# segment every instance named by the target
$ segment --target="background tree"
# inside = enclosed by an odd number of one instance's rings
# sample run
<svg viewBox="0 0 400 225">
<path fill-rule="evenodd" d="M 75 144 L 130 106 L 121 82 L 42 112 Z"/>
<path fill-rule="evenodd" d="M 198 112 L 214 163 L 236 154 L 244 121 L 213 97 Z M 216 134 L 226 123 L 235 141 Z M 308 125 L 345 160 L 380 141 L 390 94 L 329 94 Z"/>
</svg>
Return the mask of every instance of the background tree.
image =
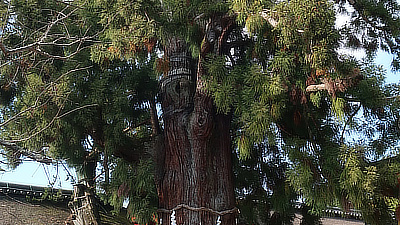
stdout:
<svg viewBox="0 0 400 225">
<path fill-rule="evenodd" d="M 33 1 L 27 3 L 14 0 L 8 7 L 14 9 L 10 14 L 11 26 L 19 29 L 21 42 L 17 42 L 17 47 L 6 42 L 15 38 L 5 36 L 2 43 L 7 45 L 7 55 L 3 59 L 8 66 L 3 66 L 3 78 L 15 91 L 3 101 L 2 144 L 6 147 L 5 152 L 13 166 L 17 166 L 21 156 L 31 157 L 33 151 L 36 160 L 46 156 L 47 163 L 60 159 L 65 160 L 79 172 L 81 182 L 85 183 L 91 193 L 101 189 L 104 196 L 115 196 L 105 200 L 118 208 L 122 207 L 121 199 L 129 198 L 134 199 L 144 197 L 150 202 L 155 200 L 154 187 L 142 178 L 151 179 L 148 145 L 151 130 L 147 129 L 151 123 L 148 111 L 154 104 L 148 102 L 154 97 L 157 84 L 152 69 L 152 62 L 146 58 L 134 60 L 128 63 L 115 60 L 97 64 L 91 61 L 89 48 L 102 28 L 98 23 L 98 18 L 88 10 L 84 11 L 79 2 L 68 4 L 61 2 L 50 1 L 46 3 Z M 141 206 L 129 205 L 130 214 L 139 213 L 147 215 L 141 217 L 148 218 L 154 213 L 151 206 L 141 199 Z M 121 180 L 126 175 L 130 178 L 137 174 L 143 174 L 135 179 Z M 28 61 L 23 65 L 15 57 L 20 56 Z M 113 156 L 124 158 L 131 166 L 117 159 Z M 128 187 L 125 191 L 120 192 L 120 185 Z M 122 172 L 118 168 L 131 168 Z M 35 31 L 37 36 L 27 36 Z M 13 35 L 16 31 L 12 29 L 9 35 Z M 29 23 L 36 24 L 33 28 Z M 99 176 L 96 169 L 101 171 Z M 145 207 L 149 211 L 142 211 Z M 33 15 L 29 12 L 34 9 Z M 92 208 L 96 210 L 96 204 Z M 16 51 L 11 49 L 21 49 Z"/>
</svg>

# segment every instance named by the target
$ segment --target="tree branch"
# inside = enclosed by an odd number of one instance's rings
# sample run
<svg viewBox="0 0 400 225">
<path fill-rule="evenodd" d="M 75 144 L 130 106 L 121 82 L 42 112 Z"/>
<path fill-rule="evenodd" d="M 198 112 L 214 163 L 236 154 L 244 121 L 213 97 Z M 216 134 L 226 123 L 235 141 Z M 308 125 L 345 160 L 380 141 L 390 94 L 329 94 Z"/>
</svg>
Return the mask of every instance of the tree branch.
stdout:
<svg viewBox="0 0 400 225">
<path fill-rule="evenodd" d="M 327 85 L 324 83 L 322 84 L 311 85 L 307 86 L 306 91 L 307 92 L 315 92 L 323 90 L 327 90 Z"/>
<path fill-rule="evenodd" d="M 20 116 L 29 111 L 34 110 L 43 106 L 47 104 L 49 100 L 44 101 L 43 103 L 39 105 L 39 101 L 42 96 L 48 90 L 53 86 L 51 84 L 46 86 L 38 96 L 35 101 L 35 103 L 31 106 L 27 107 L 26 109 L 19 112 L 15 115 L 5 121 L 1 123 L 0 122 L 0 127 L 2 127 L 19 118 Z M 71 73 L 91 68 L 93 66 L 89 66 L 85 67 L 72 69 L 61 75 L 53 82 L 55 82 L 59 81 L 63 77 Z M 71 113 L 84 108 L 93 106 L 97 106 L 97 104 L 92 104 L 90 105 L 82 106 L 65 113 L 62 115 L 58 117 L 61 118 Z"/>
<path fill-rule="evenodd" d="M 124 129 L 123 130 L 124 134 L 125 133 L 129 131 L 139 127 L 143 125 L 149 124 L 151 123 L 151 119 L 148 119 L 139 123 L 134 126 L 129 126 Z"/>
<path fill-rule="evenodd" d="M 23 148 L 14 143 L 13 143 L 0 139 L 0 145 L 12 150 L 14 154 L 20 154 L 29 158 L 37 162 L 43 163 L 48 165 L 52 163 L 53 163 L 53 159 L 37 152 L 30 151 Z"/>
<path fill-rule="evenodd" d="M 343 130 L 342 129 L 340 140 L 339 140 L 342 145 L 344 141 L 344 134 L 346 130 L 347 125 L 351 123 L 350 122 L 353 118 L 358 112 L 361 108 L 362 104 L 359 104 L 359 105 L 355 111 L 351 114 L 344 125 Z"/>
<path fill-rule="evenodd" d="M 278 24 L 278 21 L 270 15 L 270 10 L 264 9 L 260 12 L 261 15 L 272 27 L 276 28 Z"/>
<path fill-rule="evenodd" d="M 94 104 L 92 104 L 81 106 L 77 108 L 71 110 L 67 112 L 62 114 L 62 115 L 56 117 L 56 119 L 60 119 L 65 116 L 66 116 L 74 112 L 85 108 L 98 106 L 97 102 L 96 104 L 95 102 Z"/>
<path fill-rule="evenodd" d="M 86 108 L 96 106 L 98 106 L 98 104 L 89 104 L 91 105 L 87 105 L 76 108 L 64 113 L 60 115 L 61 111 L 64 108 L 62 107 L 61 106 L 56 114 L 48 124 L 44 127 L 30 135 L 29 135 L 26 137 L 15 140 L 7 140 L 4 142 L 10 143 L 14 143 L 19 142 L 26 141 L 32 138 L 41 133 L 52 125 L 56 120 L 68 115 L 76 111 Z M 34 130 L 38 129 L 38 127 L 37 127 L 32 130 Z"/>
</svg>

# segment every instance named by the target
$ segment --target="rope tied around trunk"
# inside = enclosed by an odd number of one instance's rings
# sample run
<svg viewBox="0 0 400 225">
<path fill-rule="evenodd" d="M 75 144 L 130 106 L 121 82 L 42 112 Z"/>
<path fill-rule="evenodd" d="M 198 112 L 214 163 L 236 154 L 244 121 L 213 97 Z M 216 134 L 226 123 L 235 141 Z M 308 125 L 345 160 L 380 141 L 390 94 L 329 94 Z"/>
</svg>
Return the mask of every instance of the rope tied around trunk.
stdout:
<svg viewBox="0 0 400 225">
<path fill-rule="evenodd" d="M 233 208 L 228 210 L 218 211 L 214 210 L 210 208 L 204 207 L 192 207 L 188 205 L 184 204 L 179 204 L 174 208 L 169 210 L 167 209 L 158 209 L 157 212 L 161 213 L 165 213 L 170 214 L 177 210 L 182 209 L 186 209 L 191 211 L 200 212 L 209 212 L 216 215 L 221 216 L 223 216 L 227 214 L 239 214 L 240 212 L 238 208 L 236 207 Z"/>
<path fill-rule="evenodd" d="M 202 207 L 192 207 L 185 204 L 179 204 L 174 208 L 170 210 L 166 209 L 158 209 L 157 212 L 171 214 L 170 218 L 171 220 L 171 225 L 176 225 L 176 210 L 182 209 L 186 209 L 191 211 L 200 212 L 209 212 L 218 216 L 216 223 L 216 225 L 221 225 L 221 216 L 223 216 L 227 214 L 238 214 L 240 213 L 239 208 L 235 207 L 231 209 L 222 211 L 217 211 L 210 208 Z M 163 224 L 161 218 L 160 220 L 160 224 Z"/>
<path fill-rule="evenodd" d="M 221 218 L 222 217 L 218 216 L 216 225 L 221 225 Z"/>
</svg>

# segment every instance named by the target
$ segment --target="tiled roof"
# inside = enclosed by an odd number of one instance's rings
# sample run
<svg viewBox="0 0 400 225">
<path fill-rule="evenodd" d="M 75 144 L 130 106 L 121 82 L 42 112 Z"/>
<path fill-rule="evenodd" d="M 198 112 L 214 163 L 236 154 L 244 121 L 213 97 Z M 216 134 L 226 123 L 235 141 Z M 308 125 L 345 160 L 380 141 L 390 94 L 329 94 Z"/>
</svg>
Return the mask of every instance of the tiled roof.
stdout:
<svg viewBox="0 0 400 225">
<path fill-rule="evenodd" d="M 69 217 L 70 211 L 67 206 L 68 201 L 71 199 L 72 191 L 70 190 L 63 190 L 26 185 L 14 184 L 0 182 L 0 224 L 3 225 L 47 225 L 64 225 L 64 221 Z M 43 199 L 45 195 L 57 195 L 58 202 L 47 201 Z M 36 199 L 36 202 L 31 200 Z"/>
<path fill-rule="evenodd" d="M 73 190 L 67 190 L 51 188 L 35 186 L 29 185 L 15 184 L 3 182 L 0 182 L 0 193 L 5 194 L 14 195 L 18 195 L 36 197 L 41 197 L 43 194 L 48 193 L 56 194 L 58 193 L 62 195 L 62 198 L 69 200 L 73 194 Z"/>
</svg>

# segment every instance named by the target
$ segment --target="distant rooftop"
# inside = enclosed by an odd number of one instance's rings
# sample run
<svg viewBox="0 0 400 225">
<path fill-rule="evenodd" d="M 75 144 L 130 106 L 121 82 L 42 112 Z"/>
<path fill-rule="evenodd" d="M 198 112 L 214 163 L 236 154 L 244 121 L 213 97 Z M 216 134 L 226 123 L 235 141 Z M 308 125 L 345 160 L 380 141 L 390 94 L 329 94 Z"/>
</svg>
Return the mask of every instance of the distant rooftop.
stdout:
<svg viewBox="0 0 400 225">
<path fill-rule="evenodd" d="M 0 212 L 1 224 L 24 225 L 64 225 L 66 220 L 70 216 L 70 211 L 67 206 L 68 201 L 71 199 L 73 191 L 69 190 L 65 190 L 42 187 L 27 185 L 15 184 L 0 182 Z M 58 202 L 42 201 L 46 196 L 53 195 L 57 196 Z M 32 200 L 36 199 L 36 201 Z"/>
<path fill-rule="evenodd" d="M 69 200 L 73 194 L 73 190 L 58 189 L 49 187 L 44 187 L 28 185 L 18 184 L 8 183 L 4 182 L 0 182 L 0 193 L 4 194 L 15 195 L 19 195 L 35 197 L 40 197 L 42 196 L 46 193 L 58 194 L 58 193 L 62 195 L 62 198 L 67 199 Z"/>
</svg>

